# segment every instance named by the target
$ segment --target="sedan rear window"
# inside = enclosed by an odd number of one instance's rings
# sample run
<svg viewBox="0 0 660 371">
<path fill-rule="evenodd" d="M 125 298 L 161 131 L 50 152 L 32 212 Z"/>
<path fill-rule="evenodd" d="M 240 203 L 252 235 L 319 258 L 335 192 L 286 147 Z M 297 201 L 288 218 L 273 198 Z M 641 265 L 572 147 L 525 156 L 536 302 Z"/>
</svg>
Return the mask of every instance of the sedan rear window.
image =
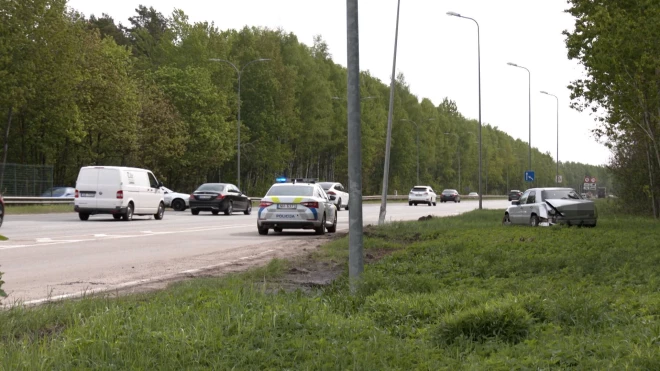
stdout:
<svg viewBox="0 0 660 371">
<path fill-rule="evenodd" d="M 310 186 L 285 185 L 284 185 L 277 186 L 271 187 L 266 196 L 313 196 L 314 192 L 314 187 Z"/>
<path fill-rule="evenodd" d="M 549 199 L 581 199 L 581 197 L 573 190 L 544 190 L 543 193 L 543 198 L 544 200 Z"/>
<path fill-rule="evenodd" d="M 326 191 L 330 189 L 334 183 L 319 183 L 322 187 Z"/>
<path fill-rule="evenodd" d="M 203 184 L 195 191 L 206 191 L 219 192 L 223 192 L 225 186 L 220 184 Z"/>
<path fill-rule="evenodd" d="M 426 187 L 415 187 L 411 190 L 413 191 L 420 192 L 424 192 L 428 190 Z"/>
<path fill-rule="evenodd" d="M 451 194 L 458 193 L 454 190 L 443 190 L 443 192 L 441 193 L 446 194 Z"/>
</svg>

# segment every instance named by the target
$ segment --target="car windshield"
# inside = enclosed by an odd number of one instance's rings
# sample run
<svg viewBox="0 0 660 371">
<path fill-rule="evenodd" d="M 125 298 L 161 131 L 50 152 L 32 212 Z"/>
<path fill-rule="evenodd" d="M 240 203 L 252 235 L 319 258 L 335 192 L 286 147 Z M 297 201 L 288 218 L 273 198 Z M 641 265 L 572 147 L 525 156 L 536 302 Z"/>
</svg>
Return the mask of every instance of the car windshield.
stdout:
<svg viewBox="0 0 660 371">
<path fill-rule="evenodd" d="M 443 190 L 443 192 L 441 193 L 446 194 L 452 194 L 456 192 L 455 190 Z"/>
<path fill-rule="evenodd" d="M 327 191 L 328 190 L 332 187 L 334 183 L 319 183 L 322 187 L 323 189 Z"/>
<path fill-rule="evenodd" d="M 44 192 L 41 196 L 42 197 L 60 197 L 67 193 L 67 188 L 63 187 L 61 188 L 52 188 Z"/>
<path fill-rule="evenodd" d="M 278 186 L 273 186 L 268 192 L 266 196 L 312 196 L 314 192 L 314 188 L 310 186 L 285 185 L 284 185 Z"/>
<path fill-rule="evenodd" d="M 427 191 L 427 188 L 425 187 L 415 187 L 411 190 L 414 191 L 419 192 L 423 192 Z"/>
<path fill-rule="evenodd" d="M 225 186 L 221 184 L 203 184 L 195 191 L 197 192 L 202 191 L 221 192 L 224 190 Z"/>
<path fill-rule="evenodd" d="M 582 199 L 574 190 L 566 189 L 562 189 L 558 190 L 543 190 L 543 200 L 550 199 Z"/>
</svg>

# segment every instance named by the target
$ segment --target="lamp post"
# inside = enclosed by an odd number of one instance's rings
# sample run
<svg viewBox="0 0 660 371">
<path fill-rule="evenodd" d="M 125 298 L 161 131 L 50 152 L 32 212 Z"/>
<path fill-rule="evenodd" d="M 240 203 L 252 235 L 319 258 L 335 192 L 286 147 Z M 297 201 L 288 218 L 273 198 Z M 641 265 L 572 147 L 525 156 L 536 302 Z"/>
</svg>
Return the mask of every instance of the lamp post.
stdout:
<svg viewBox="0 0 660 371">
<path fill-rule="evenodd" d="M 545 91 L 541 91 L 542 94 L 548 95 L 554 97 L 556 100 L 556 108 L 557 132 L 556 147 L 557 145 L 556 156 L 556 183 L 558 187 L 559 185 L 559 159 L 558 155 L 559 151 L 559 120 L 558 115 L 559 111 L 558 106 L 558 97 Z"/>
<path fill-rule="evenodd" d="M 470 20 L 474 22 L 477 26 L 478 56 L 478 84 L 479 106 L 479 174 L 478 178 L 479 208 L 481 211 L 482 207 L 482 148 L 481 144 L 482 132 L 481 105 L 481 95 L 480 52 L 480 28 L 478 22 L 474 19 L 469 17 L 463 16 L 458 13 L 450 11 L 446 13 L 447 15 Z M 460 160 L 460 154 L 459 157 Z"/>
<path fill-rule="evenodd" d="M 420 171 L 419 161 L 420 157 L 420 152 L 419 131 L 419 126 L 415 121 L 407 119 L 401 119 L 400 121 L 410 122 L 414 124 L 416 128 L 416 135 L 417 157 L 417 175 L 416 173 L 417 183 L 415 184 L 419 185 L 420 183 L 420 179 L 419 175 Z M 425 121 L 429 121 L 434 120 L 434 118 L 430 118 L 425 120 Z"/>
<path fill-rule="evenodd" d="M 218 62 L 222 62 L 226 63 L 230 65 L 236 70 L 237 74 L 238 83 L 237 100 L 238 111 L 237 116 L 237 185 L 240 190 L 241 186 L 240 156 L 241 152 L 240 143 L 241 110 L 241 77 L 244 69 L 249 65 L 256 62 L 270 61 L 270 59 L 261 58 L 253 60 L 245 64 L 240 70 L 231 62 L 227 60 L 221 59 L 213 58 L 209 61 Z"/>
<path fill-rule="evenodd" d="M 459 195 L 462 190 L 461 189 L 461 178 L 460 147 L 460 137 L 455 133 L 450 133 L 448 132 L 444 134 L 447 135 L 452 135 L 456 136 L 457 140 L 457 144 L 458 162 L 458 187 Z M 481 199 L 481 188 L 479 188 L 479 193 Z M 481 185 L 481 179 L 479 176 L 479 185 Z"/>
<path fill-rule="evenodd" d="M 518 65 L 514 63 L 508 62 L 507 64 L 511 66 L 521 68 L 527 70 L 528 74 L 528 93 L 529 105 L 528 109 L 529 115 L 529 156 L 528 154 L 529 160 L 528 170 L 532 170 L 531 149 L 531 72 L 525 67 Z"/>
</svg>

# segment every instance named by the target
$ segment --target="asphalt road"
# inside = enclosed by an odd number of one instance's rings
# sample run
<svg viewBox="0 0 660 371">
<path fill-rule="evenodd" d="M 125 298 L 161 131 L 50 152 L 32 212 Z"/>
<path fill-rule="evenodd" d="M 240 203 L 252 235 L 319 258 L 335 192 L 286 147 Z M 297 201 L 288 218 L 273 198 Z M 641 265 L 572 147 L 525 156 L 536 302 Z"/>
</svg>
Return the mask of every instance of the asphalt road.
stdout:
<svg viewBox="0 0 660 371">
<path fill-rule="evenodd" d="M 92 216 L 88 222 L 80 221 L 75 213 L 27 215 L 8 215 L 0 231 L 9 240 L 0 242 L 0 271 L 4 272 L 4 290 L 11 296 L 3 301 L 5 305 L 14 303 L 37 304 L 45 301 L 78 296 L 82 293 L 116 290 L 159 282 L 173 278 L 191 276 L 208 269 L 242 267 L 261 264 L 275 257 L 288 257 L 300 254 L 307 248 L 317 246 L 328 239 L 314 235 L 312 231 L 295 231 L 276 234 L 271 230 L 268 236 L 259 236 L 256 227 L 256 211 L 248 216 L 239 213 L 229 216 L 204 213 L 194 217 L 189 211 L 179 212 L 168 210 L 163 220 L 158 221 L 150 217 L 136 217 L 132 222 L 114 221 L 110 215 Z M 475 209 L 479 204 L 475 201 L 464 201 L 460 203 L 439 203 L 435 206 L 409 206 L 405 203 L 388 203 L 387 221 L 415 220 L 424 215 L 451 216 Z M 377 224 L 380 204 L 363 204 L 364 225 Z M 505 200 L 483 201 L 483 208 L 504 209 L 510 203 Z M 338 220 L 338 231 L 348 231 L 348 212 L 341 210 Z"/>
</svg>

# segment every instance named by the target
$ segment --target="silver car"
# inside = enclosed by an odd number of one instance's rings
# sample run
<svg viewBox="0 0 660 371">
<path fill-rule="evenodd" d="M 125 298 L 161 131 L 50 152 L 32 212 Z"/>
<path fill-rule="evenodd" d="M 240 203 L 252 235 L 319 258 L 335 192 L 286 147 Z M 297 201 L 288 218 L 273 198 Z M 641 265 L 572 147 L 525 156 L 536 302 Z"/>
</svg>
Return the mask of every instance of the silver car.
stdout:
<svg viewBox="0 0 660 371">
<path fill-rule="evenodd" d="M 277 232 L 281 232 L 285 229 L 314 229 L 316 233 L 320 235 L 325 234 L 326 230 L 331 233 L 336 232 L 337 222 L 337 209 L 333 202 L 336 196 L 328 196 L 319 184 L 306 182 L 291 182 L 275 183 L 261 200 L 258 213 L 257 224 L 259 234 L 267 235 L 270 228 Z"/>
<path fill-rule="evenodd" d="M 593 201 L 583 199 L 571 188 L 532 188 L 524 192 L 519 200 L 514 200 L 506 210 L 503 219 L 503 224 L 507 225 L 514 224 L 537 226 L 548 226 L 556 224 L 560 224 L 595 227 L 597 223 L 597 209 Z"/>
</svg>

